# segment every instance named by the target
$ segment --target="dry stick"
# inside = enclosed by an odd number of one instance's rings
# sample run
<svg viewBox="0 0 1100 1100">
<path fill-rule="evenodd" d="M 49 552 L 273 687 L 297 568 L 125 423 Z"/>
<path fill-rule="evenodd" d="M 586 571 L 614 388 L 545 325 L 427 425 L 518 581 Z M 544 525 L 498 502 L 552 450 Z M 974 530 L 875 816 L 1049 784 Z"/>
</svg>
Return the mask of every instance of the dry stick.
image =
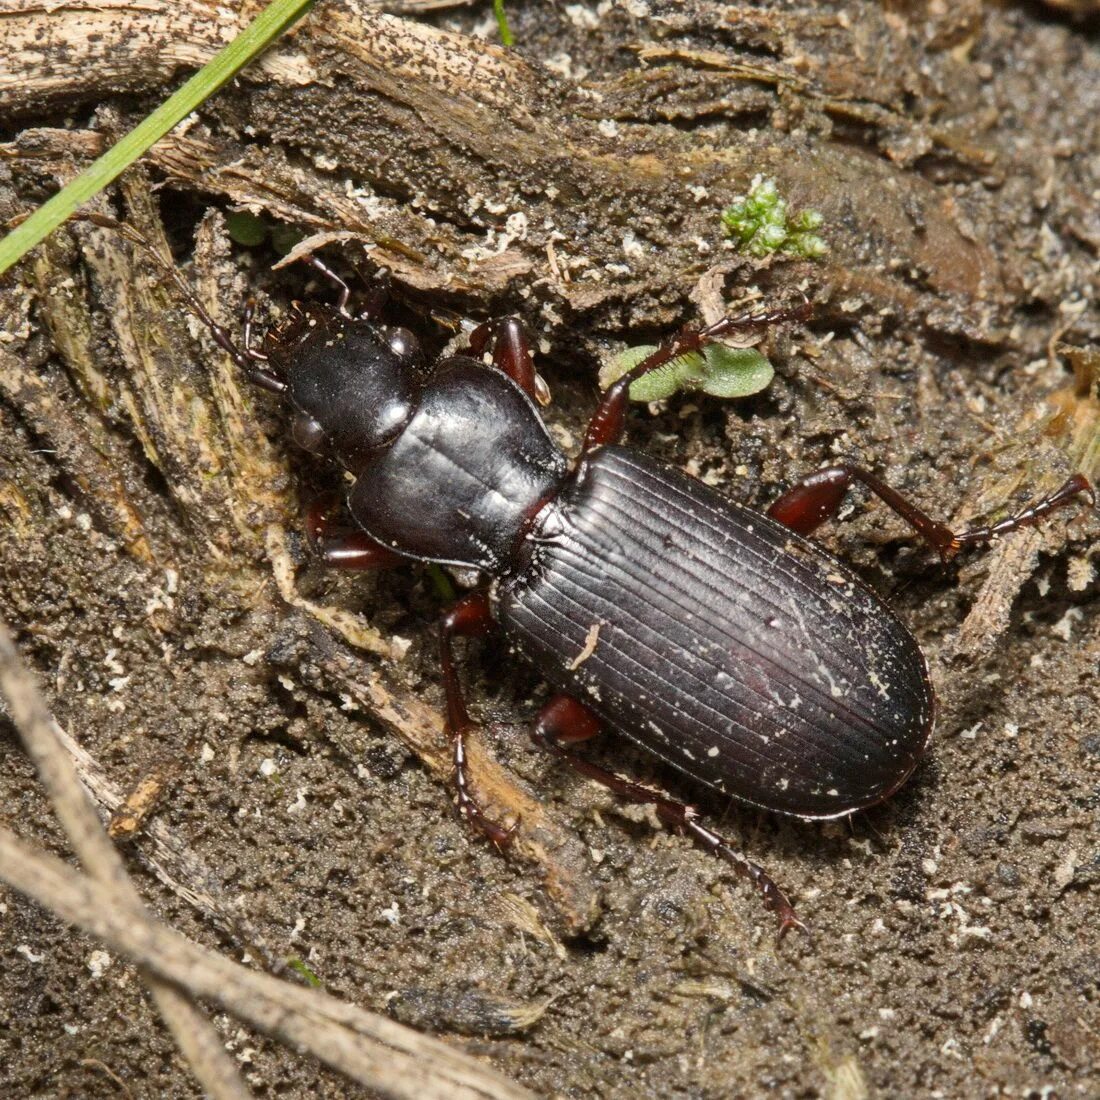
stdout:
<svg viewBox="0 0 1100 1100">
<path fill-rule="evenodd" d="M 168 889 L 203 916 L 270 972 L 278 972 L 284 966 L 248 918 L 232 907 L 218 878 L 181 839 L 179 835 L 159 820 L 153 819 L 144 823 L 139 840 L 132 842 L 132 850 Z M 111 816 L 124 802 L 124 795 L 108 777 L 99 763 L 54 720 L 51 729 L 63 748 L 68 752 L 83 786 L 102 811 Z"/>
<path fill-rule="evenodd" d="M 0 828 L 0 879 L 152 972 L 297 1049 L 306 1049 L 330 1067 L 394 1100 L 534 1100 L 529 1092 L 463 1052 L 395 1022 L 342 1001 L 320 991 L 292 984 L 244 967 L 193 942 L 149 917 L 119 907 L 111 891 L 53 856 L 24 843 L 9 830 Z"/>
<path fill-rule="evenodd" d="M 71 759 L 54 734 L 55 723 L 33 679 L 21 661 L 5 624 L 0 620 L 0 690 L 8 701 L 11 717 L 48 793 L 50 802 L 79 859 L 92 877 L 103 884 L 106 896 L 102 904 L 119 914 L 127 922 L 144 913 L 143 901 L 128 876 L 119 853 L 107 835 L 79 779 Z M 180 1049 L 206 1093 L 217 1100 L 246 1100 L 249 1095 L 220 1036 L 198 1007 L 177 989 L 147 974 L 146 979 L 155 1002 Z"/>
</svg>

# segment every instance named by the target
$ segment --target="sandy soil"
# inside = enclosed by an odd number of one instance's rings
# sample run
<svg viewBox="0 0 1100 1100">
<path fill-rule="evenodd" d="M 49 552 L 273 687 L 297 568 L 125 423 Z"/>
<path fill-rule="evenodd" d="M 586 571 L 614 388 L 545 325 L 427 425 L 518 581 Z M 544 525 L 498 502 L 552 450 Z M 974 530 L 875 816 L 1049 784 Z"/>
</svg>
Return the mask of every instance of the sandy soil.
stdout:
<svg viewBox="0 0 1100 1100">
<path fill-rule="evenodd" d="M 473 695 L 490 751 L 577 836 L 600 911 L 577 936 L 529 863 L 500 857 L 456 819 L 448 790 L 368 710 L 335 687 L 330 663 L 345 645 L 305 611 L 280 601 L 261 553 L 235 541 L 229 518 L 216 531 L 195 526 L 118 416 L 107 429 L 125 463 L 115 468 L 158 553 L 141 563 L 90 503 L 103 486 L 74 484 L 10 389 L 0 401 L 0 606 L 63 723 L 123 791 L 154 770 L 168 779 L 154 816 L 208 869 L 207 887 L 250 927 L 243 937 L 218 926 L 152 877 L 140 837 L 130 848 L 140 887 L 166 922 L 239 958 L 260 938 L 273 960 L 302 960 L 328 990 L 463 1044 L 544 1097 L 1083 1097 L 1100 1095 L 1100 949 L 1097 942 L 1100 606 L 1095 575 L 1096 521 L 1057 518 L 1020 553 L 1005 545 L 943 570 L 885 510 L 862 499 L 821 536 L 896 607 L 927 652 L 941 707 L 933 748 L 913 779 L 890 803 L 846 822 L 804 825 L 727 805 L 611 742 L 602 757 L 694 801 L 789 890 L 815 934 L 777 944 L 759 900 L 722 865 L 537 754 L 523 732 L 543 689 L 491 642 L 472 652 Z M 993 112 L 982 140 L 1006 155 L 998 182 L 927 159 L 916 167 L 964 208 L 973 235 L 999 255 L 1014 289 L 1004 337 L 982 341 L 913 323 L 831 318 L 775 342 L 776 382 L 765 395 L 733 405 L 686 397 L 632 416 L 631 441 L 759 505 L 832 454 L 860 455 L 937 515 L 967 518 L 1007 486 L 1023 494 L 1069 472 L 1068 439 L 1031 418 L 1044 395 L 1072 386 L 1068 360 L 1047 350 L 1052 335 L 1086 348 L 1100 329 L 1095 308 L 1100 67 L 1095 30 L 1056 21 L 1037 6 L 991 8 L 964 44 Z M 197 1094 L 132 968 L 10 891 L 0 890 L 0 1092 L 11 1097 L 190 1097 Z M 318 603 L 351 611 L 412 646 L 386 682 L 434 709 L 440 701 L 431 630 L 441 602 L 428 577 L 412 568 L 381 577 L 331 577 L 303 559 L 298 589 Z M 343 1097 L 348 1086 L 311 1063 L 221 1017 L 218 1022 L 258 1097 Z M 66 849 L 13 730 L 0 718 L 0 820 L 62 853 Z M 542 368 L 556 395 L 548 417 L 576 441 L 592 401 L 591 363 L 558 347 Z M 520 6 L 513 21 L 523 47 L 585 66 L 605 43 L 559 12 L 541 22 Z M 65 373 L 74 354 L 43 334 L 20 337 L 18 356 L 79 424 L 89 400 Z M 286 446 L 276 402 L 255 401 L 294 500 L 336 483 L 334 472 Z M 105 327 L 88 337 L 97 354 L 114 351 Z M 264 292 L 294 293 L 263 275 L 248 275 Z M 1087 395 L 1065 399 L 1083 419 L 1093 415 Z"/>
</svg>

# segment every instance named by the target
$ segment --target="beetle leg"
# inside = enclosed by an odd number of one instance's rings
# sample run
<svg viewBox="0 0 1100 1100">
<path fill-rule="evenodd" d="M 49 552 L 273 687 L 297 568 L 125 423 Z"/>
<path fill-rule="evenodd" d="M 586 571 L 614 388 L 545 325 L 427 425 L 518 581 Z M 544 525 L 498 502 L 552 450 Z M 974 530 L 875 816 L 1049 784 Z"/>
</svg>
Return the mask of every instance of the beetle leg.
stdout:
<svg viewBox="0 0 1100 1100">
<path fill-rule="evenodd" d="M 510 844 L 518 822 L 504 826 L 488 817 L 470 790 L 465 739 L 473 725 L 467 711 L 453 653 L 454 636 L 481 636 L 489 632 L 493 625 L 487 591 L 474 591 L 457 601 L 444 615 L 440 625 L 440 655 L 446 704 L 446 732 L 452 740 L 458 805 L 461 814 L 499 849 L 504 849 Z"/>
<path fill-rule="evenodd" d="M 336 307 L 337 312 L 343 317 L 350 320 L 351 315 L 347 308 L 347 304 L 350 298 L 351 291 L 346 282 L 315 255 L 311 254 L 301 258 L 302 262 L 312 267 L 338 289 L 339 295 Z"/>
<path fill-rule="evenodd" d="M 786 895 L 762 868 L 734 848 L 721 835 L 702 824 L 697 810 L 692 806 L 672 800 L 662 793 L 622 777 L 589 761 L 569 749 L 568 745 L 592 738 L 600 730 L 599 718 L 583 704 L 567 695 L 557 694 L 542 708 L 531 735 L 536 745 L 554 754 L 576 772 L 606 787 L 626 801 L 653 805 L 660 820 L 670 827 L 689 835 L 701 846 L 729 863 L 739 875 L 749 880 L 762 895 L 765 909 L 775 913 L 779 922 L 778 936 L 781 940 L 792 927 L 808 932 Z"/>
<path fill-rule="evenodd" d="M 808 319 L 812 309 L 807 301 L 798 307 L 764 312 L 749 313 L 722 319 L 703 328 L 684 327 L 658 347 L 653 353 L 619 378 L 604 393 L 587 427 L 583 450 L 585 454 L 599 446 L 618 442 L 623 435 L 631 384 L 647 374 L 659 369 L 685 353 L 696 351 L 732 332 L 764 327 L 787 321 Z"/>
<path fill-rule="evenodd" d="M 516 383 L 525 393 L 542 406 L 549 405 L 551 398 L 549 388 L 535 369 L 528 339 L 522 322 L 516 316 L 479 325 L 469 336 L 470 351 L 477 357 L 482 356 L 492 339 L 492 352 L 493 364 Z"/>
<path fill-rule="evenodd" d="M 389 568 L 402 564 L 408 560 L 375 540 L 361 529 L 337 525 L 333 522 L 331 514 L 338 500 L 335 494 L 325 494 L 312 501 L 305 511 L 305 526 L 307 538 L 314 553 L 326 566 L 346 571 L 362 571 Z"/>
<path fill-rule="evenodd" d="M 934 520 L 897 491 L 866 470 L 856 465 L 843 464 L 818 470 L 801 481 L 771 505 L 766 514 L 800 534 L 809 535 L 825 521 L 835 515 L 846 492 L 854 480 L 862 483 L 899 515 L 937 552 L 945 563 L 953 558 L 963 546 L 984 542 L 1022 527 L 1036 524 L 1052 511 L 1069 504 L 1083 492 L 1095 504 L 1095 496 L 1088 480 L 1081 473 L 1069 478 L 1059 489 L 1011 516 L 992 525 L 975 527 L 956 533 L 945 525 Z"/>
</svg>

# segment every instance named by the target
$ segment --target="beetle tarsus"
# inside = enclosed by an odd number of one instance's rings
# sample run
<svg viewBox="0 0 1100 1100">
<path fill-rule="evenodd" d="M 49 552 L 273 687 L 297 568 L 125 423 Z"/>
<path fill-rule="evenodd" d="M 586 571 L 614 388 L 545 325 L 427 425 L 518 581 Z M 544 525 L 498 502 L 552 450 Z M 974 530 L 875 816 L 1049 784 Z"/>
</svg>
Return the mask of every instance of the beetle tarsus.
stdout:
<svg viewBox="0 0 1100 1100">
<path fill-rule="evenodd" d="M 351 320 L 352 316 L 346 307 L 352 293 L 347 283 L 321 260 L 315 255 L 311 254 L 303 257 L 301 261 L 312 267 L 337 288 L 339 295 L 335 310 L 346 319 Z"/>
<path fill-rule="evenodd" d="M 797 928 L 808 935 L 808 928 L 799 918 L 787 895 L 763 869 L 734 848 L 719 834 L 699 822 L 697 810 L 692 806 L 666 801 L 657 808 L 662 820 L 688 834 L 702 846 L 729 864 L 743 877 L 752 883 L 762 896 L 765 909 L 775 914 L 779 922 L 777 938 L 780 942 L 791 928 Z"/>
<path fill-rule="evenodd" d="M 766 514 L 799 534 L 810 535 L 825 521 L 835 516 L 844 497 L 853 482 L 862 483 L 911 526 L 940 557 L 945 564 L 952 560 L 963 547 L 986 542 L 1023 527 L 1035 525 L 1053 511 L 1070 504 L 1079 494 L 1087 494 L 1091 503 L 1095 504 L 1095 495 L 1089 480 L 1082 474 L 1073 475 L 1056 491 L 999 522 L 956 532 L 944 524 L 933 519 L 902 494 L 867 470 L 853 464 L 844 463 L 818 470 L 804 478 L 771 505 Z"/>
<path fill-rule="evenodd" d="M 622 777 L 569 750 L 565 745 L 592 738 L 598 729 L 599 718 L 587 707 L 567 694 L 557 694 L 543 707 L 531 734 L 534 744 L 553 753 L 580 774 L 599 783 L 627 801 L 653 805 L 662 823 L 689 836 L 698 844 L 732 866 L 739 875 L 749 880 L 761 894 L 766 911 L 775 912 L 780 922 L 779 934 L 780 940 L 792 926 L 806 930 L 786 895 L 763 869 L 732 847 L 726 839 L 702 823 L 695 807 L 672 800 L 660 792 Z"/>
<path fill-rule="evenodd" d="M 993 524 L 972 528 L 954 535 L 948 559 L 965 546 L 989 541 L 1002 535 L 1027 526 L 1034 526 L 1053 511 L 1069 505 L 1079 496 L 1086 495 L 1090 508 L 1095 506 L 1096 498 L 1094 489 L 1085 474 L 1077 473 L 1069 478 L 1058 489 L 1014 514 Z"/>
<path fill-rule="evenodd" d="M 506 851 L 511 845 L 519 825 L 518 818 L 506 826 L 488 816 L 470 790 L 468 761 L 466 747 L 467 727 L 452 732 L 454 771 L 454 781 L 457 793 L 457 803 L 460 814 L 468 823 L 484 835 L 500 851 Z"/>
<path fill-rule="evenodd" d="M 798 918 L 792 908 L 788 912 L 779 914 L 780 925 L 777 934 L 777 943 L 781 943 L 789 931 L 794 929 L 802 933 L 808 941 L 812 941 L 812 934 L 809 928 L 802 920 Z"/>
</svg>

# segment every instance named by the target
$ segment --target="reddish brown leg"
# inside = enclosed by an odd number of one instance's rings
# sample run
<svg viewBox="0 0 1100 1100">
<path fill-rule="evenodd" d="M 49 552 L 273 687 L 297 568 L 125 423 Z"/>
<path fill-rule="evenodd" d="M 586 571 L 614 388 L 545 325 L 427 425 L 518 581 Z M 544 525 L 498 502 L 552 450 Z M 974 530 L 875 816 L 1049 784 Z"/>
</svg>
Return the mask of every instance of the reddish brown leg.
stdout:
<svg viewBox="0 0 1100 1100">
<path fill-rule="evenodd" d="M 731 332 L 763 327 L 787 321 L 808 319 L 812 311 L 808 301 L 797 308 L 727 317 L 701 329 L 686 326 L 640 363 L 613 383 L 604 394 L 588 426 L 584 443 L 584 452 L 588 452 L 599 446 L 618 442 L 624 433 L 630 385 L 647 374 L 662 367 L 684 353 L 695 351 Z"/>
<path fill-rule="evenodd" d="M 474 591 L 457 601 L 445 614 L 440 625 L 440 655 L 446 703 L 446 730 L 452 741 L 454 755 L 455 777 L 459 810 L 468 821 L 486 835 L 501 850 L 510 844 L 518 821 L 506 827 L 487 816 L 470 790 L 465 739 L 473 725 L 467 711 L 453 653 L 453 639 L 457 636 L 482 636 L 493 628 L 487 592 Z"/>
<path fill-rule="evenodd" d="M 899 515 L 947 562 L 965 546 L 983 542 L 1025 526 L 1034 525 L 1051 512 L 1070 503 L 1080 494 L 1086 493 L 1094 505 L 1095 499 L 1090 482 L 1081 474 L 1073 475 L 1061 488 L 1017 513 L 990 526 L 980 526 L 956 533 L 945 525 L 934 520 L 894 489 L 867 471 L 855 465 L 844 464 L 823 469 L 811 474 L 772 504 L 767 514 L 798 533 L 808 535 L 836 513 L 847 490 L 854 480 L 862 483 Z"/>
<path fill-rule="evenodd" d="M 749 880 L 762 895 L 766 910 L 775 913 L 779 922 L 778 938 L 782 939 L 792 927 L 808 932 L 785 894 L 762 868 L 734 848 L 719 834 L 703 825 L 695 808 L 672 800 L 660 792 L 623 778 L 589 761 L 570 750 L 567 746 L 589 739 L 599 731 L 599 720 L 588 708 L 570 696 L 560 694 L 554 696 L 542 709 L 532 731 L 532 738 L 537 746 L 553 753 L 575 771 L 599 783 L 627 801 L 653 805 L 661 821 L 670 827 L 687 834 L 704 848 L 729 863 L 739 875 Z"/>
<path fill-rule="evenodd" d="M 526 332 L 519 318 L 511 317 L 478 326 L 470 335 L 470 349 L 475 355 L 480 357 L 492 341 L 493 364 L 514 381 L 534 400 L 544 406 L 550 403 L 550 392 L 544 380 L 536 372 Z"/>
<path fill-rule="evenodd" d="M 335 494 L 326 494 L 312 501 L 306 510 L 305 521 L 306 534 L 313 552 L 329 567 L 349 571 L 362 571 L 391 568 L 409 560 L 374 540 L 362 530 L 333 524 L 331 514 L 338 502 Z"/>
<path fill-rule="evenodd" d="M 351 319 L 351 315 L 347 308 L 351 293 L 347 283 L 314 254 L 302 257 L 302 262 L 312 267 L 338 289 L 339 295 L 336 307 L 337 311 L 345 318 Z"/>
</svg>

